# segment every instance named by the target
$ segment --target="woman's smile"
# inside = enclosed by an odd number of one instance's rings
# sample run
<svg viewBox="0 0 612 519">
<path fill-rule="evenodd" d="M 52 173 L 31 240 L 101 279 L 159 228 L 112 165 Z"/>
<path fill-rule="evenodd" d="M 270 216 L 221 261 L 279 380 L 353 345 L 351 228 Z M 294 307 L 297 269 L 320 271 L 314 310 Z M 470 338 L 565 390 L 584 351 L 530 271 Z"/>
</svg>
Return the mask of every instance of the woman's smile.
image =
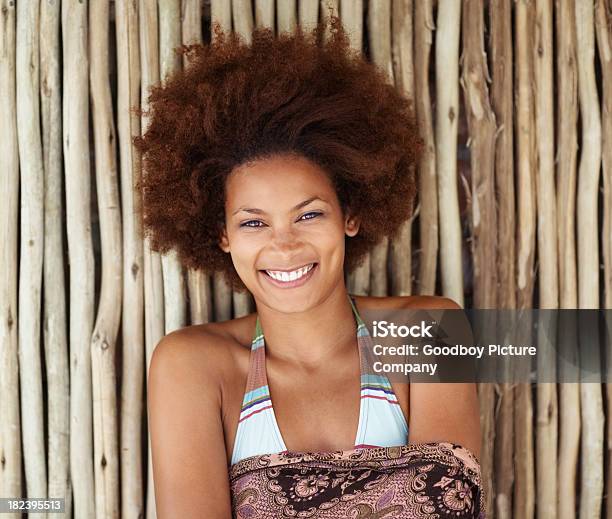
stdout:
<svg viewBox="0 0 612 519">
<path fill-rule="evenodd" d="M 292 288 L 304 285 L 307 281 L 311 279 L 317 269 L 318 263 L 310 263 L 299 268 L 291 270 L 261 270 L 259 271 L 272 285 L 282 288 Z"/>
</svg>

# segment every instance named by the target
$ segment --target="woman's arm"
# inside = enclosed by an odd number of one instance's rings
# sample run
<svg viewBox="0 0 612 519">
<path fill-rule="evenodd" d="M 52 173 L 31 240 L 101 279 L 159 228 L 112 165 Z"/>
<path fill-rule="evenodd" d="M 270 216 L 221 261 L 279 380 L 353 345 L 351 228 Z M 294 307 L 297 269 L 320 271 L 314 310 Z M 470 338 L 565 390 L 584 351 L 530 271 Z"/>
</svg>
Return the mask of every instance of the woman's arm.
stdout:
<svg viewBox="0 0 612 519">
<path fill-rule="evenodd" d="M 469 450 L 480 460 L 481 433 L 480 429 L 479 406 L 476 387 L 474 383 L 419 383 L 410 384 L 410 408 L 409 443 L 438 442 L 446 441 L 462 445 Z"/>
<path fill-rule="evenodd" d="M 481 435 L 479 402 L 475 383 L 419 383 L 410 384 L 410 410 L 409 443 L 419 443 L 437 441 L 447 441 L 459 444 L 468 449 L 480 460 Z M 444 297 L 434 297 L 428 306 L 429 308 L 462 310 L 460 306 L 451 299 Z"/>
<path fill-rule="evenodd" d="M 221 396 L 218 364 L 221 355 L 212 343 L 186 330 L 179 330 L 164 337 L 154 350 L 148 377 L 148 408 L 156 507 L 158 519 L 215 517 L 220 519 L 231 518 L 230 493 L 221 412 Z"/>
</svg>

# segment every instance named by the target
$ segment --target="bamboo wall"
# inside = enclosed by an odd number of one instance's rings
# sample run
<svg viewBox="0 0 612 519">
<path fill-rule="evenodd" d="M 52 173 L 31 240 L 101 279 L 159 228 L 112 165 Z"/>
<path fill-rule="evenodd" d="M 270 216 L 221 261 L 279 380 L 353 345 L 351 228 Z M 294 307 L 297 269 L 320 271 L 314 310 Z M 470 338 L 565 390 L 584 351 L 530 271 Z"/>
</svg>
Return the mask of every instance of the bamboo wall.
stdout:
<svg viewBox="0 0 612 519">
<path fill-rule="evenodd" d="M 361 0 L 123 0 L 0 0 L 0 496 L 67 497 L 67 518 L 155 517 L 146 421 L 146 373 L 153 347 L 164 334 L 182 326 L 243 315 L 253 310 L 252 298 L 231 292 L 221 278 L 185 270 L 173 255 L 159 257 L 140 236 L 141 201 L 132 189 L 141 174 L 141 160 L 130 143 L 147 125 L 128 109 L 144 101 L 148 87 L 184 66 L 172 49 L 182 43 L 210 40 L 211 19 L 248 37 L 253 27 L 263 25 L 290 32 L 298 24 L 311 25 L 331 7 L 350 31 L 352 45 L 387 72 L 389 81 L 413 101 L 426 147 L 419 169 L 419 206 L 396 239 L 379 243 L 362 267 L 347 280 L 352 293 L 378 295 L 440 294 L 472 308 L 612 308 L 612 0 Z M 482 463 L 490 518 L 612 518 L 612 508 L 603 497 L 612 492 L 609 462 L 612 458 L 612 392 L 608 384 L 479 385 L 483 436 Z"/>
</svg>

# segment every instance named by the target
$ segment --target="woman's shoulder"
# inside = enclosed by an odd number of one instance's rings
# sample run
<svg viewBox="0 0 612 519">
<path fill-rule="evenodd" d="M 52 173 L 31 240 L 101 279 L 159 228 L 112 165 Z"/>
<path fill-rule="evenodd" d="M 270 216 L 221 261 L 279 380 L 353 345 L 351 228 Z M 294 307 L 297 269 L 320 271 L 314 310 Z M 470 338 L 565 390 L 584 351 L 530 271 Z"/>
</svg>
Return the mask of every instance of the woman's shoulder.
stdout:
<svg viewBox="0 0 612 519">
<path fill-rule="evenodd" d="M 402 309 L 462 309 L 460 305 L 450 298 L 445 296 L 425 295 L 395 296 L 356 296 L 353 296 L 358 306 L 365 310 L 379 310 Z"/>
<path fill-rule="evenodd" d="M 213 322 L 187 326 L 168 333 L 159 341 L 154 350 L 150 365 L 161 363 L 171 363 L 179 369 L 192 370 L 197 369 L 199 376 L 205 375 L 210 380 L 223 375 L 227 370 L 240 365 L 248 358 L 250 351 L 250 340 L 247 335 L 252 332 L 255 326 L 254 313 L 244 317 L 222 322 Z"/>
</svg>

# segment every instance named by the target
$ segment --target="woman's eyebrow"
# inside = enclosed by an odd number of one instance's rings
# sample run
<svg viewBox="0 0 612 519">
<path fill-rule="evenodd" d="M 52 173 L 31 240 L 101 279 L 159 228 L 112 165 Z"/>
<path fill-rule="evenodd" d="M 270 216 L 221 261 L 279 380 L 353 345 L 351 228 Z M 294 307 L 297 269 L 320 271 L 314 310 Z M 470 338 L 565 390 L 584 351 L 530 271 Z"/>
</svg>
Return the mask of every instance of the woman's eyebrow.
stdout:
<svg viewBox="0 0 612 519">
<path fill-rule="evenodd" d="M 291 211 L 295 211 L 300 209 L 311 203 L 316 200 L 319 200 L 325 203 L 329 203 L 321 197 L 315 196 L 301 202 L 292 208 Z M 241 211 L 254 214 L 267 214 L 264 210 L 256 208 L 249 208 L 242 206 L 232 213 L 232 216 L 236 214 Z"/>
</svg>

